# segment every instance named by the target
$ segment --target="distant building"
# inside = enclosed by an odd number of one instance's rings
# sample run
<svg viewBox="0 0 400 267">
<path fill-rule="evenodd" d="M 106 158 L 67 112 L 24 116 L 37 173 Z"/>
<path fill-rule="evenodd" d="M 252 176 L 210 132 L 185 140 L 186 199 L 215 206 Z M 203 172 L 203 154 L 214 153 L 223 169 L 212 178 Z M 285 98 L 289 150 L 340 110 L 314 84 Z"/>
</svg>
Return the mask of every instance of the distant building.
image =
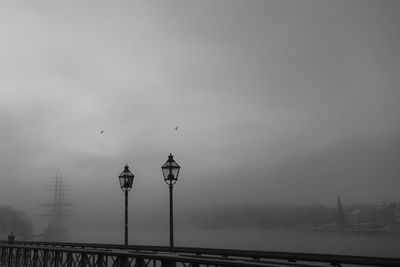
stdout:
<svg viewBox="0 0 400 267">
<path fill-rule="evenodd" d="M 349 213 L 349 221 L 354 225 L 369 223 L 371 223 L 372 219 L 371 220 L 371 215 L 368 209 L 358 208 Z"/>
<path fill-rule="evenodd" d="M 400 223 L 400 209 L 387 205 L 376 205 L 370 206 L 362 205 L 364 206 L 359 206 L 355 208 L 350 212 L 348 217 L 350 222 L 355 225 L 364 224 L 376 224 L 389 225 L 393 224 Z"/>
<path fill-rule="evenodd" d="M 400 208 L 396 208 L 392 210 L 393 214 L 393 218 L 395 222 L 396 223 L 400 223 Z"/>
</svg>

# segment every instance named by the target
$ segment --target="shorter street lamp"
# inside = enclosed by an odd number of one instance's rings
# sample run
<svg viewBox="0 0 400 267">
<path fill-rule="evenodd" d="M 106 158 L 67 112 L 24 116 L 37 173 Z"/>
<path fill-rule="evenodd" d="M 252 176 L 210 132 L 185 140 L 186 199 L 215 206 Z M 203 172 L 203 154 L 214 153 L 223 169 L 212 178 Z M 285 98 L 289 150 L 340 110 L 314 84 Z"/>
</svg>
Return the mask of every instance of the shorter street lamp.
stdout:
<svg viewBox="0 0 400 267">
<path fill-rule="evenodd" d="M 172 152 L 168 157 L 168 159 L 165 164 L 161 167 L 163 175 L 165 181 L 169 186 L 170 209 L 170 248 L 174 247 L 173 226 L 173 196 L 172 198 L 173 190 L 173 186 L 177 181 L 179 173 L 180 167 L 174 160 L 173 157 Z"/>
<path fill-rule="evenodd" d="M 125 195 L 125 239 L 124 244 L 126 248 L 128 244 L 128 192 L 131 190 L 134 178 L 134 176 L 132 172 L 130 172 L 128 165 L 125 165 L 123 172 L 118 176 L 120 184 L 122 191 L 124 191 Z"/>
</svg>

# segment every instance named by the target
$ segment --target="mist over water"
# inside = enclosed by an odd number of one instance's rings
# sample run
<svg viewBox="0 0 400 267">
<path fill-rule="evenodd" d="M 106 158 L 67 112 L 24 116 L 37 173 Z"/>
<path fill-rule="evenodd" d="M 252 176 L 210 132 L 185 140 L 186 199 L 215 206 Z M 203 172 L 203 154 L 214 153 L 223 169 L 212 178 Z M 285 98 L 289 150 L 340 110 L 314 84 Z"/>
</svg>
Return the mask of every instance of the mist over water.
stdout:
<svg viewBox="0 0 400 267">
<path fill-rule="evenodd" d="M 337 0 L 269 1 L 206 0 L 200 1 L 169 0 L 141 1 L 22 1 L 0 2 L 0 153 L 0 207 L 11 206 L 13 218 L 30 218 L 33 222 L 33 239 L 38 239 L 52 220 L 48 217 L 55 195 L 48 187 L 55 181 L 47 178 L 62 172 L 68 189 L 62 194 L 68 206 L 65 224 L 69 232 L 69 241 L 84 242 L 123 243 L 124 198 L 117 178 L 127 163 L 135 177 L 129 197 L 129 238 L 131 244 L 168 245 L 168 187 L 162 178 L 161 167 L 171 152 L 182 168 L 174 190 L 176 245 L 190 246 L 331 253 L 377 256 L 398 256 L 400 223 L 400 167 L 398 163 L 400 147 L 400 52 L 400 1 Z M 308 227 L 318 229 L 335 224 L 335 208 L 338 195 L 355 221 L 354 225 L 375 224 L 392 232 L 379 234 L 300 230 Z M 2 239 L 6 239 L 13 223 L 3 216 L 0 222 Z M 383 214 L 357 222 L 369 209 Z M 392 212 L 389 216 L 384 212 L 389 206 Z"/>
</svg>

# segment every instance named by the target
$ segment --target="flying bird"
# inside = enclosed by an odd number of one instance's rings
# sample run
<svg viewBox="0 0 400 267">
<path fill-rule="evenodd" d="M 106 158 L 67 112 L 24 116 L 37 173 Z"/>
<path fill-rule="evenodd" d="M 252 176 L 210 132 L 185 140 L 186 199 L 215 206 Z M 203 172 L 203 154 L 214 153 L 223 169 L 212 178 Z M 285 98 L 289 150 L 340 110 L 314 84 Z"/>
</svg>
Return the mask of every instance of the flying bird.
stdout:
<svg viewBox="0 0 400 267">
<path fill-rule="evenodd" d="M 178 124 L 175 128 L 176 131 L 178 128 Z"/>
<path fill-rule="evenodd" d="M 104 132 L 104 130 L 101 130 L 100 133 L 103 134 Z"/>
</svg>

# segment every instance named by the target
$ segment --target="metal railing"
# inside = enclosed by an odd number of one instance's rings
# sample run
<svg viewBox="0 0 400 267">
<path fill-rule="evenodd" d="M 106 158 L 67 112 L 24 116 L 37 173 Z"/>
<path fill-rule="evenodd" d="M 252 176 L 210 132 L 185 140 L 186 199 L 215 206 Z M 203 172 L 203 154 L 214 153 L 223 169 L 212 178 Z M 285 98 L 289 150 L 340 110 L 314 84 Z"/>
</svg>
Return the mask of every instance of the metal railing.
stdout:
<svg viewBox="0 0 400 267">
<path fill-rule="evenodd" d="M 78 243 L 52 242 L 17 241 L 10 243 L 6 241 L 0 241 L 0 265 L 12 267 L 22 266 L 45 267 L 55 266 L 60 267 L 91 266 L 95 267 L 128 266 L 136 267 L 147 266 L 183 266 L 187 267 L 208 266 L 242 266 L 246 267 L 261 266 L 274 266 L 310 267 L 321 266 L 377 266 L 400 267 L 400 258 L 365 257 L 357 256 L 322 254 L 258 251 L 236 250 L 183 247 L 175 247 L 172 251 L 169 247 L 161 246 L 139 246 L 131 245 L 126 248 L 122 245 L 112 244 Z"/>
</svg>

